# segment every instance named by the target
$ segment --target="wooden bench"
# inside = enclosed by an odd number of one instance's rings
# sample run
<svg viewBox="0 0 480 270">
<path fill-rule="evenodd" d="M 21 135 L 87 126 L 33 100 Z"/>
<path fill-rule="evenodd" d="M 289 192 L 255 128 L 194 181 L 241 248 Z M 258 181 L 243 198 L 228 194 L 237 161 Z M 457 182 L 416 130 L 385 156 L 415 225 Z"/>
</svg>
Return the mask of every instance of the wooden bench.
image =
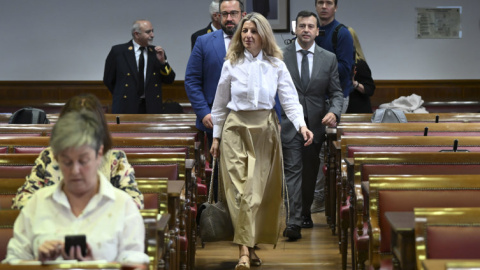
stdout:
<svg viewBox="0 0 480 270">
<path fill-rule="evenodd" d="M 333 233 L 335 233 L 335 212 L 330 210 L 335 207 L 327 204 L 336 200 L 335 195 L 332 191 L 335 190 L 336 176 L 340 174 L 341 168 L 337 167 L 339 163 L 340 157 L 336 156 L 340 151 L 341 144 L 339 142 L 344 135 L 359 136 L 374 136 L 378 137 L 383 136 L 424 136 L 425 127 L 428 127 L 428 136 L 480 136 L 480 123 L 434 123 L 430 124 L 420 123 L 348 123 L 337 126 L 335 134 L 327 133 L 325 160 L 327 168 L 325 176 L 325 181 L 326 211 L 327 221 L 331 228 Z"/>
<path fill-rule="evenodd" d="M 370 252 L 369 261 L 371 265 L 375 269 L 391 266 L 390 233 L 391 229 L 384 214 L 387 212 L 410 211 L 414 211 L 414 208 L 424 207 L 480 207 L 480 184 L 479 175 L 407 175 L 389 176 L 377 175 L 370 178 L 369 187 L 370 198 L 369 209 L 370 215 L 368 232 L 370 237 Z"/>
<path fill-rule="evenodd" d="M 373 174 L 386 174 L 395 175 L 407 173 L 416 174 L 480 174 L 480 153 L 463 153 L 459 152 L 455 153 L 447 152 L 433 154 L 429 153 L 394 152 L 390 153 L 384 152 L 376 153 L 355 153 L 354 158 L 347 158 L 346 161 L 349 175 L 354 175 L 354 183 L 348 183 L 355 186 L 355 190 L 351 197 L 355 202 L 350 201 L 350 224 L 351 232 L 350 236 L 356 238 L 352 240 L 352 250 L 354 263 L 361 269 L 368 255 L 369 238 L 366 225 L 369 218 L 368 213 L 368 198 L 362 189 L 363 183 L 368 183 L 369 176 Z"/>
<path fill-rule="evenodd" d="M 356 238 L 354 227 L 355 219 L 360 213 L 354 213 L 355 209 L 353 207 L 356 203 L 357 193 L 353 191 L 361 183 L 354 182 L 353 169 L 348 169 L 344 159 L 354 157 L 354 153 L 363 152 L 436 152 L 442 150 L 451 150 L 456 137 L 415 137 L 411 136 L 371 137 L 365 137 L 343 136 L 341 142 L 341 154 L 337 152 L 336 156 L 342 156 L 337 161 L 336 167 L 341 168 L 341 172 L 336 175 L 337 189 L 331 192 L 336 192 L 337 202 L 329 202 L 337 206 L 336 211 L 338 217 L 337 221 L 339 232 L 339 240 L 343 261 L 346 264 L 348 236 L 348 229 L 350 228 L 350 236 L 352 244 L 352 249 L 353 259 L 355 262 L 355 253 L 353 243 Z M 461 150 L 466 149 L 473 152 L 480 152 L 480 137 L 465 137 L 460 140 Z"/>
</svg>

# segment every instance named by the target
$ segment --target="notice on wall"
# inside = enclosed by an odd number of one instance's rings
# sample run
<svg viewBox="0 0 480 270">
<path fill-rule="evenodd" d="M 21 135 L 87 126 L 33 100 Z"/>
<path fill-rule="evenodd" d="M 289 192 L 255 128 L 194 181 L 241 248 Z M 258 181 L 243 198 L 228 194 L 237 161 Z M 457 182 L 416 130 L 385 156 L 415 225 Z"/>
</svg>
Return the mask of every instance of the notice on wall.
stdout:
<svg viewBox="0 0 480 270">
<path fill-rule="evenodd" d="M 461 7 L 440 7 L 436 8 L 416 8 L 417 12 L 417 38 L 422 39 L 444 39 L 461 38 Z"/>
</svg>

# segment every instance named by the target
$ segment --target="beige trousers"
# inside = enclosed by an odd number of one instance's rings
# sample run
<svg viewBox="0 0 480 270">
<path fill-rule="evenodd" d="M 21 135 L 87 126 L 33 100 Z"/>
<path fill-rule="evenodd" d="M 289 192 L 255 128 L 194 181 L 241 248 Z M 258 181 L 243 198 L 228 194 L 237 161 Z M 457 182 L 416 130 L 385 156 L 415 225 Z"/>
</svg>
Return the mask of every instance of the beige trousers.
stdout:
<svg viewBox="0 0 480 270">
<path fill-rule="evenodd" d="M 233 242 L 251 247 L 258 243 L 277 244 L 280 228 L 280 213 L 282 200 L 283 168 L 281 142 L 277 124 L 278 120 L 274 110 L 230 112 L 224 124 L 220 146 L 220 168 L 225 194 L 235 233 Z"/>
</svg>

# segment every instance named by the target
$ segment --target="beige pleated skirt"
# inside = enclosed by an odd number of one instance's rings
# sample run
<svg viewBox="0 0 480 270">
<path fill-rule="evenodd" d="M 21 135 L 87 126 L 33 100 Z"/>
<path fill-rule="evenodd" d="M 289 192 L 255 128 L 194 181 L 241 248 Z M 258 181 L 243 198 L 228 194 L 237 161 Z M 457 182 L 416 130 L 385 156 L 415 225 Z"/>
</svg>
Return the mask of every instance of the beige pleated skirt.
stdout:
<svg viewBox="0 0 480 270">
<path fill-rule="evenodd" d="M 276 244 L 279 236 L 280 224 L 280 215 L 282 200 L 283 170 L 281 143 L 278 127 L 278 120 L 274 110 L 251 111 L 230 112 L 224 124 L 220 146 L 220 172 L 222 177 L 225 194 L 235 233 L 233 242 L 251 247 L 259 243 Z"/>
</svg>

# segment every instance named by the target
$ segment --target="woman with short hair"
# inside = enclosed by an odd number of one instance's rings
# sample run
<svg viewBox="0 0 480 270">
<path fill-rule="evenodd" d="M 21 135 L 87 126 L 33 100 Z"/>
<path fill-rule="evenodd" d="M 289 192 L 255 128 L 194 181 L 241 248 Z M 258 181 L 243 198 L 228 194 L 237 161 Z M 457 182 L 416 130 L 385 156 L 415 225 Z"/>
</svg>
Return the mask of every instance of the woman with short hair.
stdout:
<svg viewBox="0 0 480 270">
<path fill-rule="evenodd" d="M 104 146 L 103 141 L 106 130 L 96 115 L 92 111 L 82 110 L 67 113 L 58 120 L 52 131 L 50 142 L 53 154 L 58 163 L 62 176 L 58 184 L 42 188 L 36 192 L 22 210 L 14 225 L 14 236 L 9 242 L 5 262 L 12 262 L 20 260 L 38 260 L 42 261 L 67 259 L 86 260 L 101 260 L 124 263 L 149 263 L 149 258 L 144 252 L 144 243 L 145 231 L 143 220 L 137 207 L 129 195 L 123 191 L 112 186 L 105 176 L 99 171 L 104 153 Z M 64 240 L 66 235 L 86 235 L 86 251 L 84 255 L 78 245 L 66 250 Z"/>
</svg>

